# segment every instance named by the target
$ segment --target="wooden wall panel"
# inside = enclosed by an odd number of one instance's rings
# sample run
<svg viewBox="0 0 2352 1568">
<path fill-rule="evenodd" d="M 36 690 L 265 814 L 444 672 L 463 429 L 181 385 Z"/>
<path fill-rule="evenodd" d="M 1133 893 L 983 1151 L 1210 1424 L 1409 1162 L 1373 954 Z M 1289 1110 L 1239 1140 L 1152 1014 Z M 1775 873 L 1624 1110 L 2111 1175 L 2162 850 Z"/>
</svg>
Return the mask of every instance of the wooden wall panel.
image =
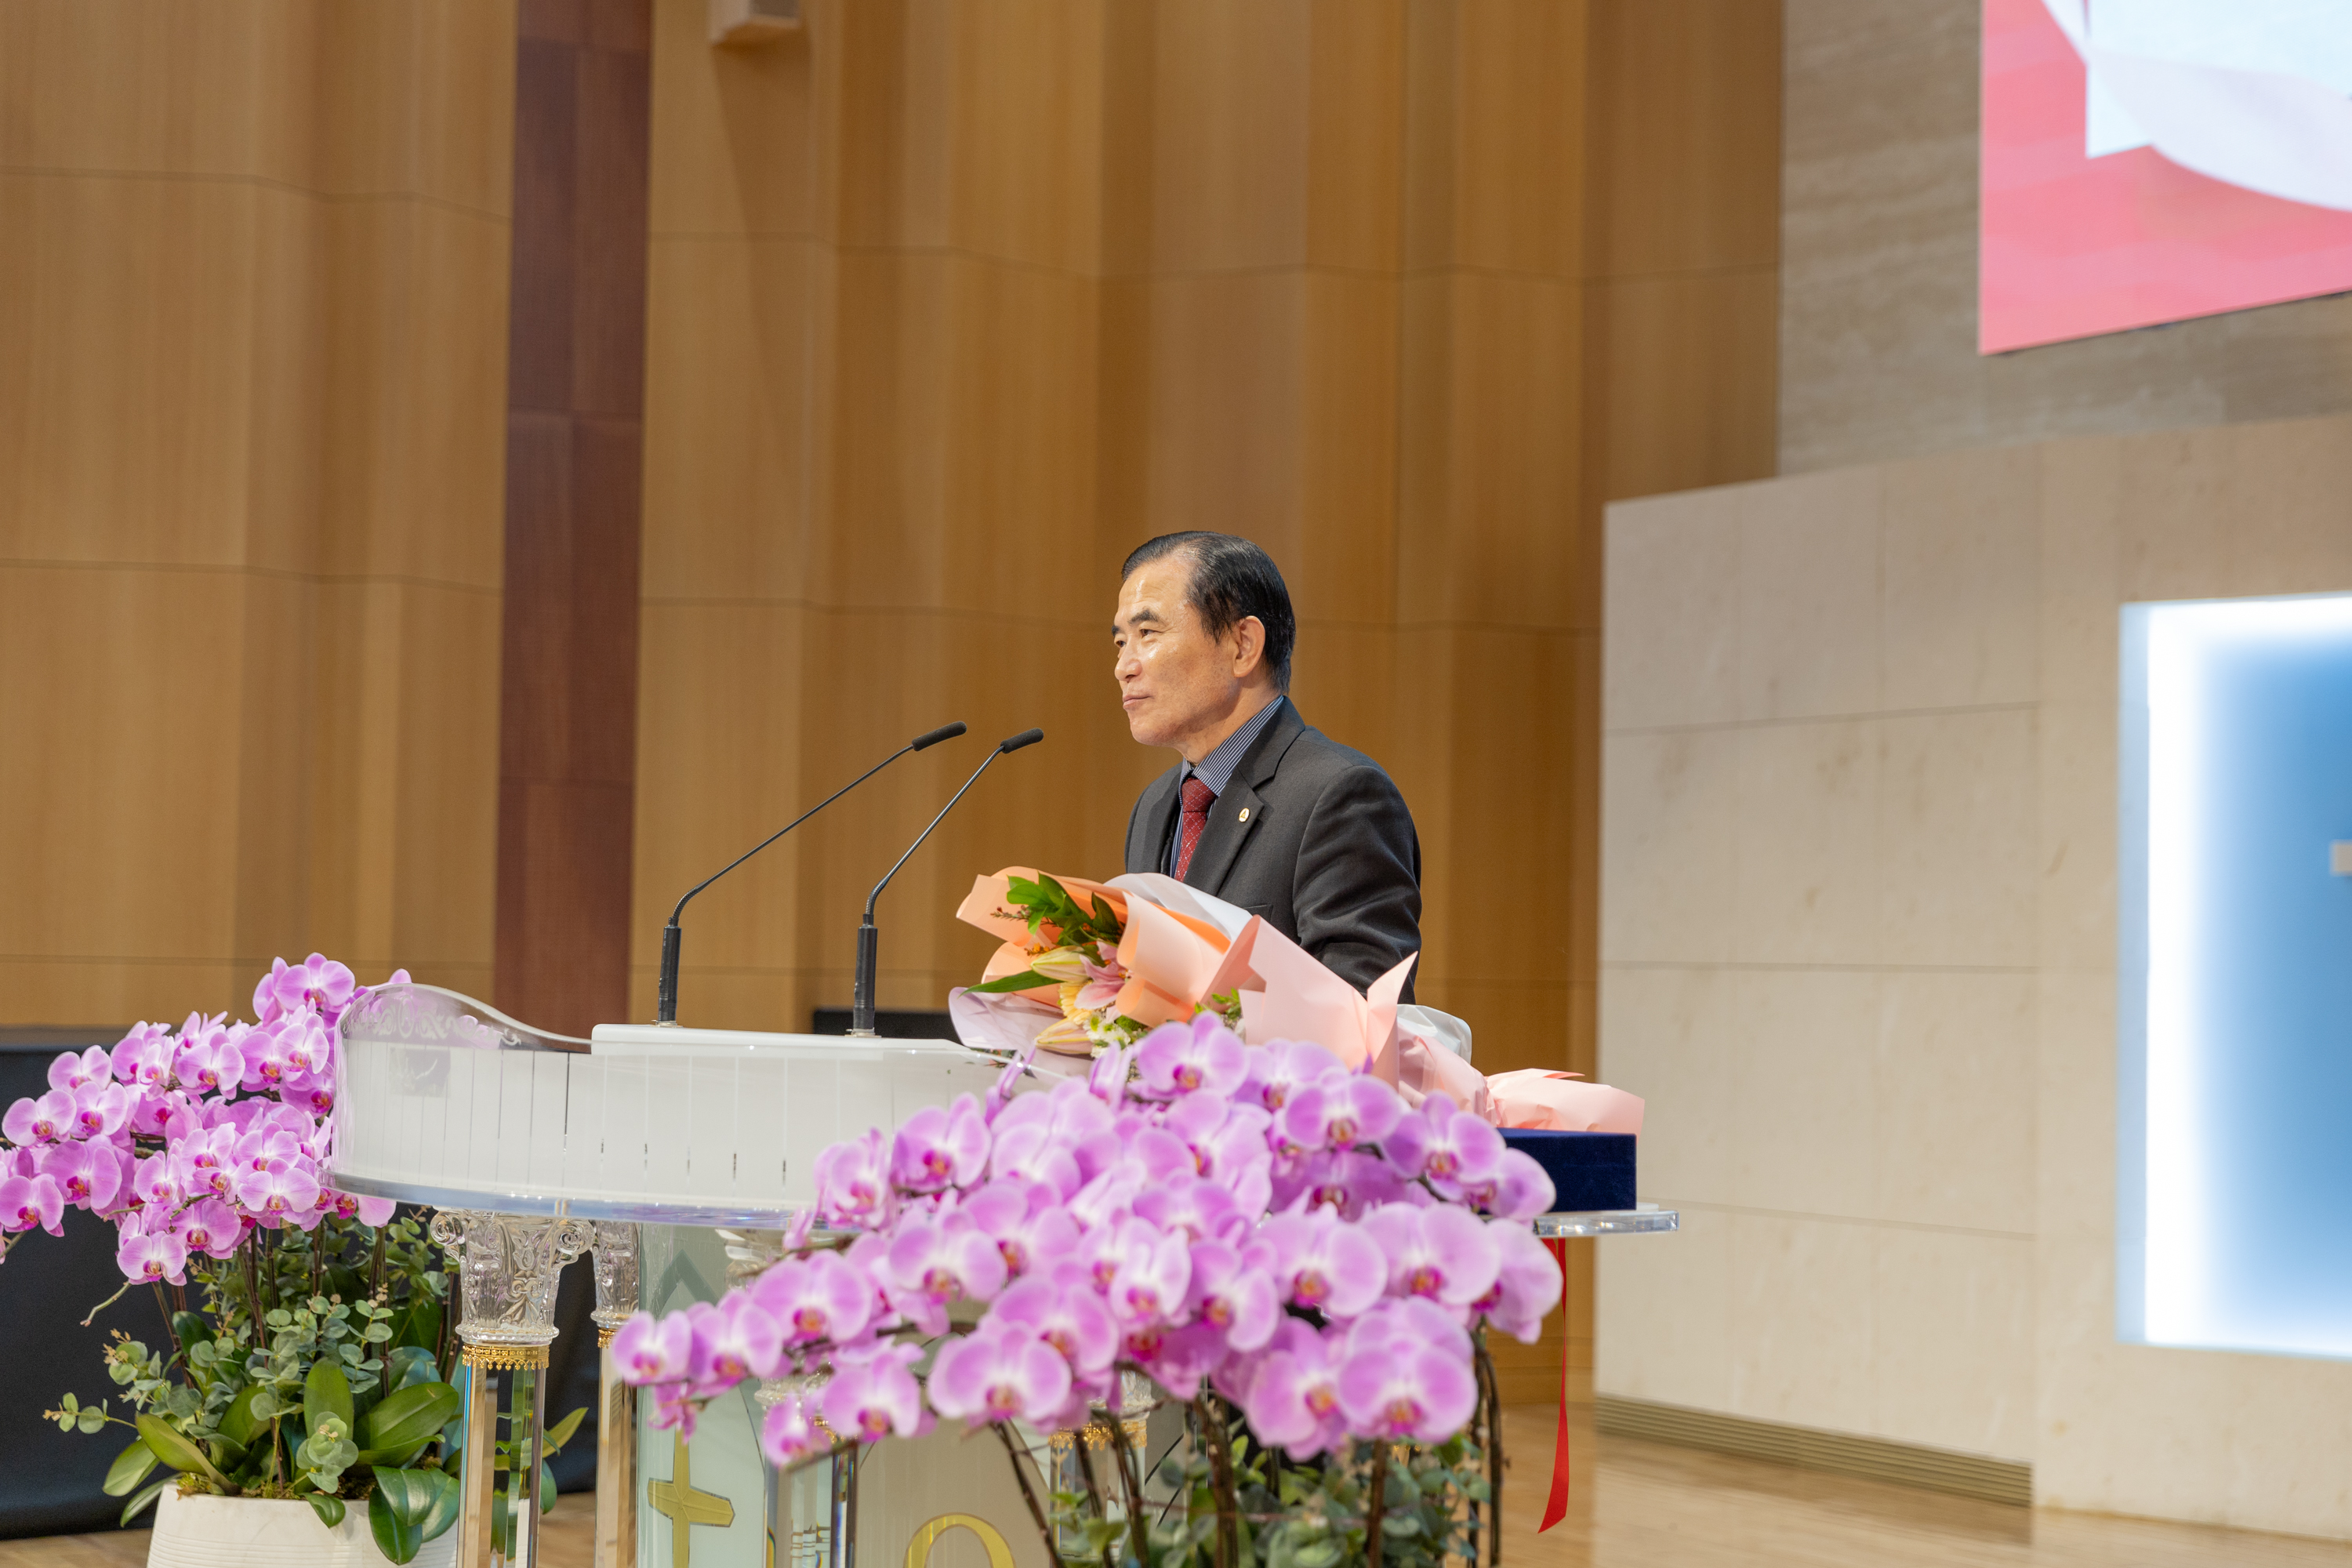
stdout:
<svg viewBox="0 0 2352 1568">
<path fill-rule="evenodd" d="M 0 8 L 0 733 L 1 1022 L 105 1025 L 248 1005 L 252 979 L 275 956 L 329 950 L 373 976 L 398 963 L 458 986 L 487 987 L 496 715 L 499 463 L 513 9 L 468 0 L 407 0 L 360 8 L 291 0 L 195 13 L 66 0 Z"/>
<path fill-rule="evenodd" d="M 902 875 L 882 908 L 884 1003 L 935 1006 L 988 950 L 950 911 L 971 874 L 1016 861 L 1099 872 L 1116 865 L 1133 792 L 1165 762 L 1133 746 L 1114 705 L 1105 626 L 1119 560 L 1146 536 L 1187 526 L 1246 532 L 1282 563 L 1302 617 L 1296 697 L 1312 722 L 1383 759 L 1414 806 L 1428 864 L 1423 995 L 1474 1019 L 1483 1066 L 1593 1066 L 1601 506 L 1609 497 L 1768 473 L 1771 465 L 1779 6 L 1743 0 L 1186 0 L 1181 4 L 812 0 L 803 37 L 756 51 L 711 50 L 698 0 L 658 0 L 642 703 L 631 1014 L 649 1016 L 659 927 L 675 895 L 913 732 L 953 716 L 987 740 L 1039 722 L 1048 744 L 1005 762 Z M 971 741 L 910 760 L 689 915 L 682 1018 L 786 1028 L 845 996 L 862 892 L 982 752 Z M 1539 1394 L 1567 1352 L 1590 1363 L 1590 1249 L 1576 1253 L 1570 1320 L 1506 1370 L 1515 1394 Z M 1531 920 L 1507 900 L 1532 885 L 1554 901 Z"/>
</svg>

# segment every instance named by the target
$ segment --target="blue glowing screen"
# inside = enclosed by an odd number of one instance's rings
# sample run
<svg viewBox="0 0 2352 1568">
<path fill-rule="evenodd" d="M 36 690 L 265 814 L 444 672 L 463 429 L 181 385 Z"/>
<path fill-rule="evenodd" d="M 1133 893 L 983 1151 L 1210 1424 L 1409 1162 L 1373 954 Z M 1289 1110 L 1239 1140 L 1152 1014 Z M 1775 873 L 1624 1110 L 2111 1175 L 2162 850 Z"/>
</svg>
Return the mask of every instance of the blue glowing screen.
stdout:
<svg viewBox="0 0 2352 1568">
<path fill-rule="evenodd" d="M 2352 595 L 2132 605 L 2125 609 L 2121 746 L 2118 1314 L 2123 1337 L 2159 1344 L 2352 1358 L 2352 878 L 2331 869 L 2331 846 L 2352 841 Z"/>
</svg>

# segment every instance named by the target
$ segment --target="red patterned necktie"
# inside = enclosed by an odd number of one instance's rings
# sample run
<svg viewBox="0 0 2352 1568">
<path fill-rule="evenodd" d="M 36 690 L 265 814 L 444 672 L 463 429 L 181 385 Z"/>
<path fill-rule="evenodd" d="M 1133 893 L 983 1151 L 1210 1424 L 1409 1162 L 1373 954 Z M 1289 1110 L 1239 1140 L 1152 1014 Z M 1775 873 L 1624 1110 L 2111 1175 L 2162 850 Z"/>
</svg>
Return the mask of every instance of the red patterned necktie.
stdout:
<svg viewBox="0 0 2352 1568">
<path fill-rule="evenodd" d="M 1209 808 L 1217 796 L 1199 777 L 1188 777 L 1183 783 L 1181 792 L 1182 805 L 1176 872 L 1179 881 L 1185 876 L 1197 844 L 1206 826 Z"/>
</svg>

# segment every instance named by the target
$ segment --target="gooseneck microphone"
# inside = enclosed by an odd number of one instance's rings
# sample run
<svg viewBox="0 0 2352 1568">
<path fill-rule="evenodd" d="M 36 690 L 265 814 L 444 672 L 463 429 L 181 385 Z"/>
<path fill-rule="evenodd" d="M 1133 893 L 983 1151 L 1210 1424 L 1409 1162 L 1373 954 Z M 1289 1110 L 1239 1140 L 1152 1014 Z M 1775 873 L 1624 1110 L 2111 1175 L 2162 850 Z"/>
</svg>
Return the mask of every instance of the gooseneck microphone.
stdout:
<svg viewBox="0 0 2352 1568">
<path fill-rule="evenodd" d="M 904 755 L 967 733 L 967 725 L 956 721 L 918 736 L 897 752 L 691 889 L 679 900 L 664 931 L 657 997 L 657 1024 L 675 1024 L 682 931 L 679 921 L 686 904 L 704 889 Z"/>
<path fill-rule="evenodd" d="M 1043 741 L 1043 730 L 1034 728 L 1005 739 L 995 748 L 874 888 L 867 900 L 857 940 L 851 1037 L 872 1037 L 875 1033 L 875 998 L 878 935 L 874 921 L 875 904 L 894 876 L 993 762 L 1000 756 Z"/>
</svg>

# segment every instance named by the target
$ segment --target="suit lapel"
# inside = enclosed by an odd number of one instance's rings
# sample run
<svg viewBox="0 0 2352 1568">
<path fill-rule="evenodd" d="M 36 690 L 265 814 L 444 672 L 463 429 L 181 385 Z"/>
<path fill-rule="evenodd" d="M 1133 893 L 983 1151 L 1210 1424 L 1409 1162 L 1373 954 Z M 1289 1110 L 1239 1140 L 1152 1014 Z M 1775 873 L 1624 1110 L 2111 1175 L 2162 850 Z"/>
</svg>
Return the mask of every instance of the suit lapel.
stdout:
<svg viewBox="0 0 2352 1568">
<path fill-rule="evenodd" d="M 1142 841 L 1129 846 L 1127 871 L 1165 872 L 1167 863 L 1165 851 L 1170 841 L 1177 808 L 1177 782 L 1181 764 L 1159 777 L 1144 793 L 1135 823 Z"/>
<path fill-rule="evenodd" d="M 1274 777 L 1283 754 L 1306 727 L 1286 697 L 1283 707 L 1244 754 L 1223 795 L 1213 803 L 1206 826 L 1183 881 L 1213 896 L 1221 891 L 1248 837 L 1262 817 L 1262 802 L 1255 788 Z"/>
</svg>

